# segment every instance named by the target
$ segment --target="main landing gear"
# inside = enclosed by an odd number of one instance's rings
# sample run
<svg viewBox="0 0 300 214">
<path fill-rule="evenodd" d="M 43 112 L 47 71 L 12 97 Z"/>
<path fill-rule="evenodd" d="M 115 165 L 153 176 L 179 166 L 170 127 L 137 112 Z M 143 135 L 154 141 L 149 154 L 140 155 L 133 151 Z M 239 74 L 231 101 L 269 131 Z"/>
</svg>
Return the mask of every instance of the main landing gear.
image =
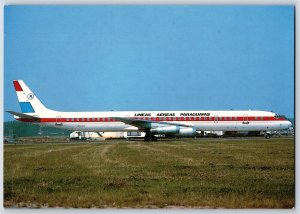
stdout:
<svg viewBox="0 0 300 214">
<path fill-rule="evenodd" d="M 271 137 L 271 133 L 266 133 L 265 136 L 266 139 L 270 139 Z"/>
<path fill-rule="evenodd" d="M 152 140 L 150 141 L 157 141 L 157 137 L 154 135 L 149 132 L 151 131 L 147 131 L 145 137 L 144 136 L 144 141 L 148 142 L 148 141 Z"/>
</svg>

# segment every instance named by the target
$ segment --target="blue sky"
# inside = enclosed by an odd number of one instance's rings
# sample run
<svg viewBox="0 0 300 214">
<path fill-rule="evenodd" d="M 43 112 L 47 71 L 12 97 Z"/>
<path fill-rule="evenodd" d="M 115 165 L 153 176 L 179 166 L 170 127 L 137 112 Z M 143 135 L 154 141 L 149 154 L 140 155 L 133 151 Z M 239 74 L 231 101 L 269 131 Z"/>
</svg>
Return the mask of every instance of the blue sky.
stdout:
<svg viewBox="0 0 300 214">
<path fill-rule="evenodd" d="M 12 83 L 13 79 L 23 79 L 46 106 L 52 109 L 64 111 L 146 110 L 224 110 L 228 109 L 243 110 L 270 110 L 294 118 L 294 7 L 290 6 L 5 6 L 4 37 L 5 41 L 4 78 L 4 110 L 20 110 Z M 4 120 L 11 120 L 14 118 L 5 112 Z"/>
</svg>

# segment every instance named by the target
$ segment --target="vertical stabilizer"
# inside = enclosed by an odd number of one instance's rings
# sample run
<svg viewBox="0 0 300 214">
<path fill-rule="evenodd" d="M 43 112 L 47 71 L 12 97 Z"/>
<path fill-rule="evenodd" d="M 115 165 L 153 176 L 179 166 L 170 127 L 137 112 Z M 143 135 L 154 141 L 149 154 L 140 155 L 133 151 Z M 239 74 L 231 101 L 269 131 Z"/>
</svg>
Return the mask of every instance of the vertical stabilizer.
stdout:
<svg viewBox="0 0 300 214">
<path fill-rule="evenodd" d="M 48 110 L 40 101 L 36 96 L 23 81 L 24 80 L 14 80 L 13 82 L 18 99 L 21 109 L 22 113 L 36 113 L 43 112 Z"/>
</svg>

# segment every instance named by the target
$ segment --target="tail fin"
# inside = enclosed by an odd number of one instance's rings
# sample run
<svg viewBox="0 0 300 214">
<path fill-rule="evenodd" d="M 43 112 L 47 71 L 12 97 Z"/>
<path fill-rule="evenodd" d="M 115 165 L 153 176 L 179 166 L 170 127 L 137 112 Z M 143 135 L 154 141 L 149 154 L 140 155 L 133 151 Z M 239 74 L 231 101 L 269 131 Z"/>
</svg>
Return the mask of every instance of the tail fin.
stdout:
<svg viewBox="0 0 300 214">
<path fill-rule="evenodd" d="M 14 80 L 13 82 L 15 89 L 21 109 L 22 113 L 36 113 L 49 110 L 40 102 L 40 101 L 29 88 L 23 81 L 24 80 Z"/>
</svg>

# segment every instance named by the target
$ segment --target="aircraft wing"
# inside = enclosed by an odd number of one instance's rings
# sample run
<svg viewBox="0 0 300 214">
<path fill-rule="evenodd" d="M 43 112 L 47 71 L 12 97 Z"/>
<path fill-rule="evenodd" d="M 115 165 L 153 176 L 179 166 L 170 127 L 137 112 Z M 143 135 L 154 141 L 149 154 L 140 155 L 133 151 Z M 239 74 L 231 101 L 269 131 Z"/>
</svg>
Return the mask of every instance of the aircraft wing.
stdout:
<svg viewBox="0 0 300 214">
<path fill-rule="evenodd" d="M 37 120 L 40 118 L 32 116 L 25 114 L 17 112 L 11 111 L 5 111 L 13 115 L 23 119 Z"/>
<path fill-rule="evenodd" d="M 140 128 L 149 129 L 153 127 L 152 125 L 155 124 L 167 125 L 176 126 L 191 127 L 191 125 L 189 125 L 178 123 L 169 122 L 161 121 L 157 122 L 157 121 L 144 120 L 138 119 L 129 118 L 121 117 L 113 117 L 113 119 L 126 123 L 126 124 L 134 126 Z"/>
</svg>

